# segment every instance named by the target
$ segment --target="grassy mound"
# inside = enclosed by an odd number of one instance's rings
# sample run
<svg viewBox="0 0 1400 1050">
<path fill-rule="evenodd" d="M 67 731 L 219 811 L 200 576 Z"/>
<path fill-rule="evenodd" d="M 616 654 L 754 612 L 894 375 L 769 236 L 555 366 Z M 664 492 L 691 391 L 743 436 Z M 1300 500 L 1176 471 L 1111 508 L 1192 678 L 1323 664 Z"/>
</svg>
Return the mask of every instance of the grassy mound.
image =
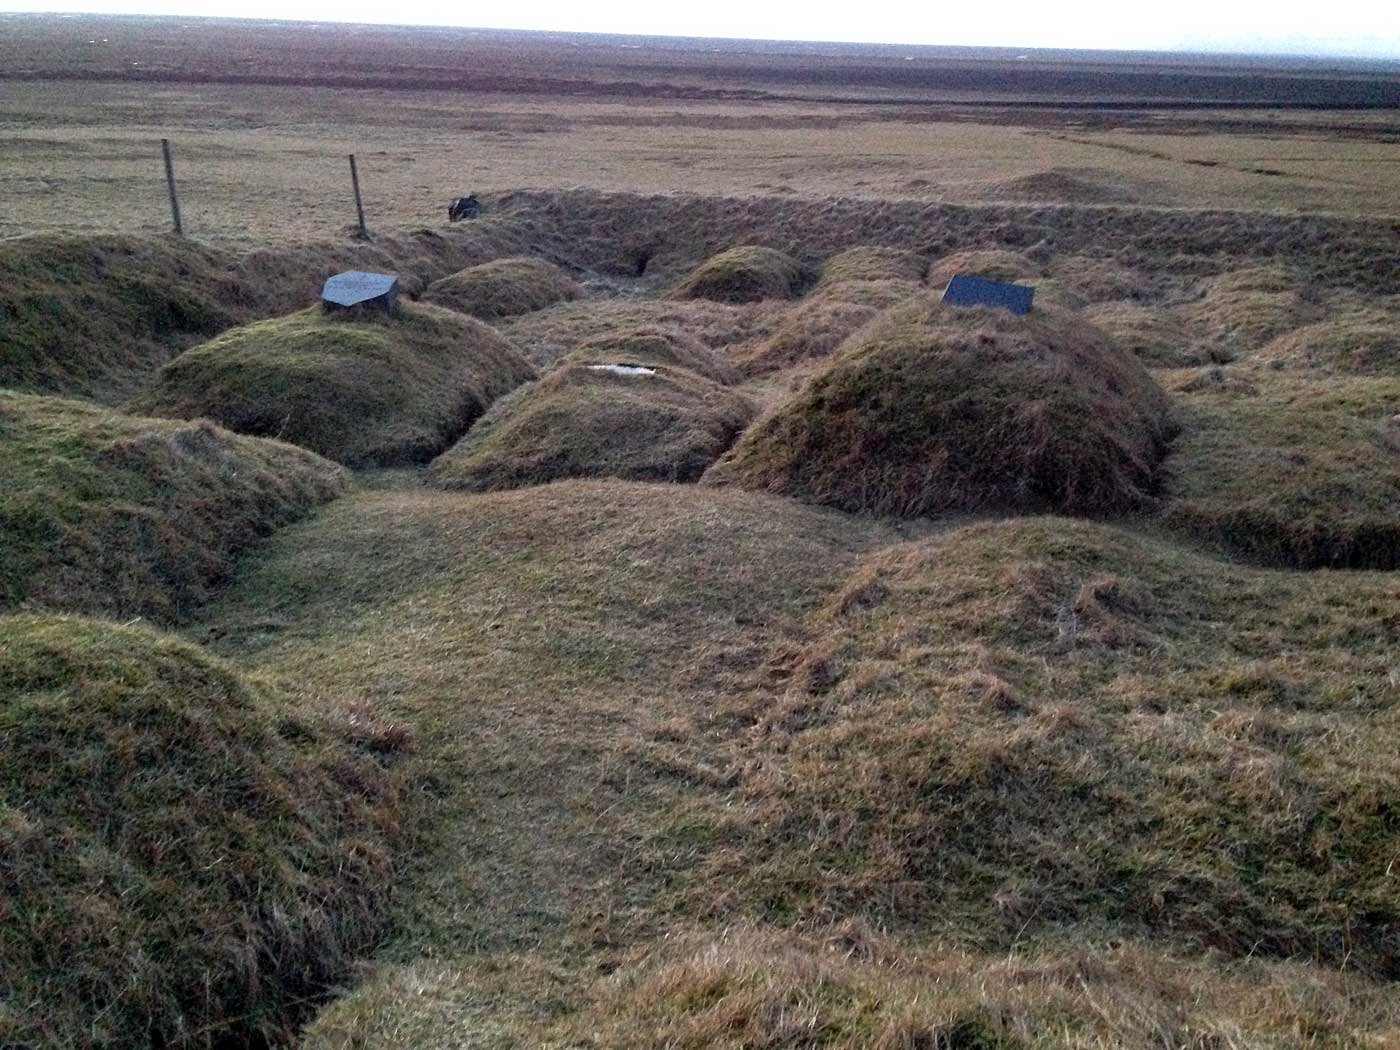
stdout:
<svg viewBox="0 0 1400 1050">
<path fill-rule="evenodd" d="M 675 327 L 698 339 L 709 349 L 729 355 L 731 350 L 738 353 L 768 337 L 787 304 L 772 302 L 744 304 L 729 304 L 700 300 L 600 300 L 565 303 L 500 323 L 500 329 L 534 365 L 544 368 L 596 338 L 605 337 L 619 329 L 638 327 Z"/>
<path fill-rule="evenodd" d="M 4 960 L 0 1039 L 6 1045 L 99 1047 L 255 1045 L 284 1028 L 300 1003 L 324 991 L 381 932 L 380 911 L 391 868 L 389 848 L 396 824 L 397 788 L 378 760 L 350 742 L 348 729 L 287 712 L 276 700 L 197 648 L 141 629 L 77 619 L 16 615 L 0 619 L 0 715 L 7 754 L 0 771 L 0 952 Z M 387 746 L 394 734 L 381 733 L 364 744 Z"/>
<path fill-rule="evenodd" d="M 857 336 L 789 402 L 749 431 L 706 479 L 766 490 L 848 510 L 914 516 L 956 509 L 1056 510 L 1091 515 L 1127 511 L 1149 502 L 1168 428 L 1165 396 L 1143 369 L 1090 326 L 1044 311 L 1020 319 L 1001 311 L 958 310 L 926 302 L 889 311 Z"/>
<path fill-rule="evenodd" d="M 236 436 L 206 423 L 189 424 L 127 416 L 66 399 L 0 392 L 0 553 L 0 606 L 26 605 L 114 615 L 141 615 L 167 621 L 183 618 L 228 576 L 239 552 L 280 525 L 295 520 L 343 490 L 342 470 L 306 451 L 276 442 Z"/>
<path fill-rule="evenodd" d="M 1400 314 L 1374 309 L 1363 308 L 1335 313 L 1324 321 L 1302 327 L 1275 338 L 1252 358 L 1253 362 L 1278 367 L 1307 369 L 1331 372 L 1400 376 Z"/>
<path fill-rule="evenodd" d="M 326 314 L 319 307 L 237 328 L 185 353 L 162 369 L 153 388 L 134 401 L 136 410 L 176 418 L 206 417 L 241 433 L 276 436 L 351 466 L 424 462 L 452 443 L 496 398 L 533 377 L 533 368 L 497 333 L 483 323 L 437 307 L 407 303 L 395 316 Z"/>
<path fill-rule="evenodd" d="M 921 282 L 927 268 L 927 261 L 924 256 L 911 251 L 885 247 L 859 246 L 838 253 L 824 260 L 817 287 L 849 281 L 873 281 L 892 280 L 907 281 L 917 284 Z"/>
<path fill-rule="evenodd" d="M 237 283 L 224 271 L 219 254 L 188 242 L 129 237 L 73 238 L 46 236 L 0 241 L 0 322 L 4 351 L 0 356 L 0 386 L 85 396 L 132 394 L 139 381 L 189 342 L 216 333 L 236 321 Z"/>
<path fill-rule="evenodd" d="M 1301 568 L 1332 567 L 1400 568 L 1400 454 L 1389 437 L 1400 396 L 1400 378 L 1313 377 L 1275 370 L 1209 369 L 1172 376 L 1174 411 L 1183 425 L 1167 467 L 1166 514 L 1169 523 L 1263 562 Z"/>
<path fill-rule="evenodd" d="M 814 624 L 811 643 L 775 656 L 772 669 L 790 682 L 783 704 L 763 699 L 736 765 L 753 771 L 744 788 L 754 808 L 737 810 L 711 833 L 726 845 L 710 874 L 711 902 L 728 922 L 735 901 L 784 918 L 855 915 L 998 951 L 1071 932 L 1076 944 L 1143 938 L 1232 957 L 1300 958 L 1393 982 L 1400 973 L 1400 884 L 1393 878 L 1395 812 L 1400 805 L 1400 727 L 1394 717 L 1393 624 L 1376 610 L 1394 597 L 1394 579 L 1381 574 L 1312 576 L 1240 567 L 1095 523 L 1038 517 L 975 525 L 872 554 Z"/>
<path fill-rule="evenodd" d="M 1010 282 L 1024 282 L 1041 275 L 1041 267 L 1020 253 L 1003 250 L 988 249 L 959 251 L 939 259 L 930 266 L 927 277 L 929 287 L 940 294 L 952 277 L 961 274 L 979 276 L 987 279 Z"/>
<path fill-rule="evenodd" d="M 725 385 L 736 383 L 741 377 L 737 369 L 695 337 L 674 326 L 640 326 L 619 328 L 589 339 L 563 358 L 564 363 L 583 364 L 635 364 L 666 369 L 681 369 Z"/>
<path fill-rule="evenodd" d="M 576 283 L 557 266 L 536 258 L 520 257 L 496 260 L 467 268 L 430 284 L 422 297 L 427 301 L 489 321 L 529 313 L 558 302 L 576 299 L 581 292 Z"/>
<path fill-rule="evenodd" d="M 373 241 L 329 241 L 237 252 L 166 237 L 100 236 L 31 236 L 0 243 L 0 324 L 5 350 L 0 356 L 0 387 L 120 403 L 141 390 L 158 368 L 182 350 L 236 324 L 297 309 L 316 300 L 324 278 L 343 269 L 363 269 L 398 273 L 405 291 L 412 293 L 469 262 L 508 250 L 515 236 L 505 227 L 483 221 L 446 238 L 426 229 L 403 235 L 377 235 Z"/>
<path fill-rule="evenodd" d="M 1177 368 L 1208 364 L 1221 355 L 1217 348 L 1200 340 L 1189 326 L 1174 309 L 1124 302 L 1108 302 L 1091 305 L 1084 310 L 1085 317 L 1104 332 L 1114 342 L 1148 367 Z"/>
<path fill-rule="evenodd" d="M 1198 298 L 1180 307 L 1184 318 L 1198 329 L 1204 340 L 1212 345 L 1215 356 L 1222 360 L 1251 354 L 1279 335 L 1307 324 L 1317 318 L 1319 307 L 1302 294 L 1301 284 L 1285 271 L 1276 267 L 1255 267 L 1228 273 L 1203 281 Z"/>
<path fill-rule="evenodd" d="M 649 374 L 618 374 L 609 365 L 565 364 L 531 385 L 500 401 L 459 443 L 432 464 L 431 478 L 444 487 L 477 491 L 528 486 L 566 478 L 607 477 L 641 481 L 687 482 L 696 480 L 752 418 L 753 408 L 745 399 L 719 385 L 681 369 L 658 367 Z"/>
<path fill-rule="evenodd" d="M 808 281 L 808 275 L 802 264 L 787 254 L 772 248 L 748 245 L 731 248 L 708 259 L 688 275 L 671 293 L 674 299 L 705 299 L 728 303 L 742 303 L 773 299 L 789 299 L 797 296 Z"/>
</svg>

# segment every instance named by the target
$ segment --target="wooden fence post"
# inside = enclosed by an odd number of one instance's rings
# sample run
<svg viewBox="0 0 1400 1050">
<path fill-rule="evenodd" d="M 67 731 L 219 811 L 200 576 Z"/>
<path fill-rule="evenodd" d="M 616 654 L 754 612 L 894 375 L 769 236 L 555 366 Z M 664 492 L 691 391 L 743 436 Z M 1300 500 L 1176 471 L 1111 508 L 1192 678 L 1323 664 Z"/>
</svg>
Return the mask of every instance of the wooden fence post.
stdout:
<svg viewBox="0 0 1400 1050">
<path fill-rule="evenodd" d="M 168 139 L 162 137 L 161 141 L 166 179 L 175 233 L 179 236 L 183 236 L 183 229 L 175 182 L 170 144 Z"/>
<path fill-rule="evenodd" d="M 368 232 L 366 226 L 355 156 L 352 152 L 349 158 L 353 189 L 357 211 L 360 237 L 368 240 Z"/>
</svg>

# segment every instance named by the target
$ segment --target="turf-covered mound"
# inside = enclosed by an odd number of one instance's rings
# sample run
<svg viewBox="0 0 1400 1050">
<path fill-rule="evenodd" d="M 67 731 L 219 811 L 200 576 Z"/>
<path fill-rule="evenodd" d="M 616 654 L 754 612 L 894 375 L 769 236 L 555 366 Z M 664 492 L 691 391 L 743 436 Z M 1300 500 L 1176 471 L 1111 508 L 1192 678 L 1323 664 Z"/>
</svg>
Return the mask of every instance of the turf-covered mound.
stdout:
<svg viewBox="0 0 1400 1050">
<path fill-rule="evenodd" d="M 515 488 L 567 478 L 608 477 L 639 481 L 687 482 L 696 480 L 752 419 L 754 409 L 746 399 L 720 385 L 681 369 L 616 363 L 565 364 L 501 401 L 455 446 L 432 464 L 431 480 L 444 487 L 477 491 Z"/>
<path fill-rule="evenodd" d="M 424 462 L 452 443 L 496 398 L 534 377 L 534 370 L 496 331 L 479 321 L 438 307 L 407 303 L 394 314 L 326 314 L 319 307 L 237 328 L 185 353 L 161 369 L 153 388 L 134 401 L 136 411 L 179 418 L 206 417 L 240 433 L 279 437 L 351 466 Z"/>
<path fill-rule="evenodd" d="M 872 320 L 880 311 L 876 307 L 834 296 L 814 295 L 800 302 L 787 311 L 770 338 L 755 345 L 737 356 L 737 363 L 749 376 L 763 375 L 805 362 L 828 357 L 853 333 Z M 873 282 L 844 282 L 831 288 L 844 290 L 855 284 L 867 284 Z"/>
<path fill-rule="evenodd" d="M 343 490 L 343 470 L 302 449 L 278 442 L 235 435 L 209 424 L 134 417 L 65 399 L 0 391 L 0 608 L 26 605 L 121 616 L 138 615 L 166 621 L 182 619 L 227 578 L 240 551 L 279 526 L 295 520 Z"/>
<path fill-rule="evenodd" d="M 729 249 L 708 259 L 682 280 L 672 293 L 672 297 L 678 299 L 705 299 L 728 303 L 742 303 L 773 299 L 789 299 L 799 295 L 808 280 L 808 273 L 800 262 L 783 252 L 767 247 L 745 245 Z"/>
<path fill-rule="evenodd" d="M 558 267 L 544 260 L 527 257 L 517 257 L 497 260 L 470 267 L 432 283 L 423 294 L 424 300 L 489 321 L 536 311 L 557 302 L 575 299 L 581 294 L 578 285 Z"/>
<path fill-rule="evenodd" d="M 534 313 L 503 321 L 498 327 L 526 358 L 543 369 L 595 339 L 608 337 L 620 329 L 661 327 L 677 328 L 700 340 L 709 350 L 723 353 L 740 352 L 768 337 L 788 304 L 784 301 L 741 304 L 718 303 L 706 300 L 615 299 L 566 302 Z"/>
<path fill-rule="evenodd" d="M 975 249 L 956 252 L 937 260 L 930 267 L 926 278 L 929 287 L 940 293 L 952 278 L 960 274 L 977 276 L 992 280 L 1008 282 L 1024 282 L 1041 274 L 1041 267 L 1021 253 L 996 249 Z"/>
<path fill-rule="evenodd" d="M 682 369 L 725 385 L 736 383 L 742 377 L 736 368 L 697 338 L 674 326 L 639 326 L 619 328 L 589 339 L 563 358 L 564 363 L 591 364 L 633 364 L 666 369 Z"/>
<path fill-rule="evenodd" d="M 1127 351 L 1148 367 L 1177 368 L 1211 363 L 1214 355 L 1219 356 L 1219 349 L 1201 340 L 1190 325 L 1173 308 L 1126 302 L 1106 302 L 1089 305 L 1084 312 L 1085 316 L 1121 348 Z"/>
<path fill-rule="evenodd" d="M 1400 757 L 1394 713 L 1394 622 L 1376 611 L 1392 602 L 1396 583 L 1388 574 L 1312 575 L 1244 567 L 1098 523 L 1041 517 L 971 525 L 870 555 L 812 624 L 811 641 L 775 653 L 769 673 L 789 683 L 782 701 L 759 698 L 737 762 L 750 807 L 736 807 L 711 834 L 724 845 L 702 885 L 725 888 L 709 897 L 729 923 L 737 900 L 786 921 L 853 916 L 917 931 L 923 940 L 1003 951 L 1070 931 L 1077 944 L 1141 938 L 1227 956 L 1309 960 L 1391 982 L 1400 976 L 1400 885 L 1394 877 L 1395 812 L 1400 805 Z"/>
<path fill-rule="evenodd" d="M 84 396 L 132 393 L 141 380 L 183 346 L 227 328 L 238 319 L 239 286 L 217 252 L 186 241 L 129 237 L 79 238 L 44 236 L 0 241 L 0 386 Z"/>
<path fill-rule="evenodd" d="M 1266 345 L 1252 358 L 1253 362 L 1277 367 L 1306 369 L 1327 372 L 1400 376 L 1400 312 L 1360 308 L 1336 312 L 1321 322 L 1304 326 L 1279 336 Z"/>
<path fill-rule="evenodd" d="M 1042 310 L 1021 319 L 1001 311 L 958 310 L 927 301 L 888 311 L 853 339 L 802 391 L 749 431 L 706 477 L 708 481 L 770 491 L 848 510 L 910 516 L 957 510 L 1059 511 L 1093 516 L 1127 511 L 1149 504 L 1169 427 L 1164 394 L 1143 368 L 1088 325 Z"/>
<path fill-rule="evenodd" d="M 895 280 L 921 283 L 928 265 L 925 257 L 914 252 L 902 249 L 872 246 L 858 246 L 838 253 L 825 260 L 821 269 L 818 286 L 850 281 L 872 281 Z"/>
<path fill-rule="evenodd" d="M 1168 463 L 1164 510 L 1168 523 L 1259 561 L 1299 568 L 1400 568 L 1400 450 L 1394 441 L 1394 416 L 1400 401 L 1400 379 L 1388 377 L 1319 376 L 1275 369 L 1214 368 L 1173 374 L 1168 381 L 1181 430 Z"/>
<path fill-rule="evenodd" d="M 1256 267 L 1226 273 L 1202 282 L 1197 298 L 1181 307 L 1182 314 L 1212 346 L 1215 356 L 1222 360 L 1253 353 L 1276 337 L 1317 319 L 1319 307 L 1303 295 L 1301 283 L 1279 267 Z"/>
<path fill-rule="evenodd" d="M 0 1042 L 7 1046 L 146 1047 L 262 1045 L 292 1020 L 299 1005 L 325 991 L 382 931 L 380 912 L 388 886 L 399 789 L 371 749 L 393 745 L 395 733 L 345 726 L 289 709 L 193 646 L 142 629 L 89 620 L 23 615 L 0 618 L 0 723 L 4 726 L 5 760 L 0 766 Z"/>
</svg>

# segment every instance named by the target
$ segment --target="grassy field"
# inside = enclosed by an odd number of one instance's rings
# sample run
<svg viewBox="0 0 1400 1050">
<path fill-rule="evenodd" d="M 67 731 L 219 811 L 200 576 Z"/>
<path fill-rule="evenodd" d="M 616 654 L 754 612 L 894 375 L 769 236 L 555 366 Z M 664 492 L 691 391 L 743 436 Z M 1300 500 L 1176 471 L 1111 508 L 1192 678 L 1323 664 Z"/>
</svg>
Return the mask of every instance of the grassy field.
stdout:
<svg viewBox="0 0 1400 1050">
<path fill-rule="evenodd" d="M 0 1047 L 353 1050 L 1395 1050 L 1400 1035 L 1400 70 L 1364 64 L 671 41 L 204 21 L 0 15 Z M 313 304 L 322 279 L 348 267 L 398 272 L 405 300 L 397 316 L 325 316 Z M 1034 284 L 1037 308 L 1026 320 L 935 303 L 955 272 Z M 159 138 L 173 138 L 189 238 L 167 234 Z M 345 153 L 358 154 L 372 238 L 353 237 Z M 474 189 L 484 216 L 449 226 L 446 202 Z"/>
</svg>

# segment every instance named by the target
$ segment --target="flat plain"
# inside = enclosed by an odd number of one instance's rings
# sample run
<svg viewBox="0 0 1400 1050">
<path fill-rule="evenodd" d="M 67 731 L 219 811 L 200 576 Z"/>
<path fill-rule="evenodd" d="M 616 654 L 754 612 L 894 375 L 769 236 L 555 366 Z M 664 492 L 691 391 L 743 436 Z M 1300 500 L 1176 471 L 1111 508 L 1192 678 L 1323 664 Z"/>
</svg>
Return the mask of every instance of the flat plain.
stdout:
<svg viewBox="0 0 1400 1050">
<path fill-rule="evenodd" d="M 1400 1048 L 1400 66 L 1362 62 L 716 41 L 202 20 L 0 15 L 0 1044 L 41 1047 L 1091 1050 Z M 324 277 L 349 267 L 398 273 L 404 302 L 397 314 L 324 314 L 314 303 Z M 937 295 L 955 272 L 1036 286 L 1029 318 L 941 306 Z M 172 140 L 187 237 L 170 234 L 159 139 Z M 371 236 L 355 237 L 346 154 L 357 155 Z M 448 224 L 449 200 L 479 193 L 481 218 Z"/>
</svg>

